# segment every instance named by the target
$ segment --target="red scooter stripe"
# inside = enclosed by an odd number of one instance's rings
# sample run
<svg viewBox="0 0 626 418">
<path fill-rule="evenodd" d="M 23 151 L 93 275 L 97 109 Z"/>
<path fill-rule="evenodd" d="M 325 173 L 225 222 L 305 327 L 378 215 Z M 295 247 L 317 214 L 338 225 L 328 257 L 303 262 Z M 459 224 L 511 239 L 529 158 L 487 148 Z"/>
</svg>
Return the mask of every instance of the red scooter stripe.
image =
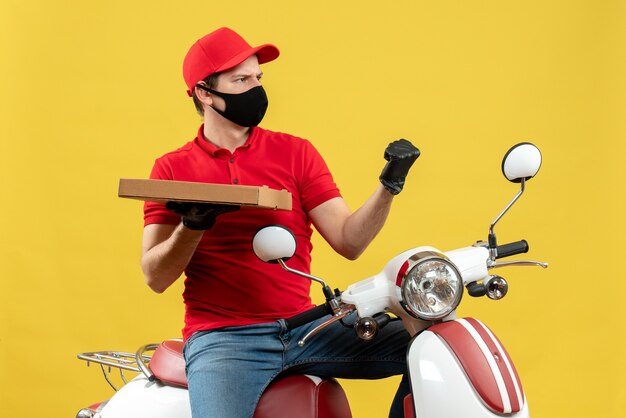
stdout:
<svg viewBox="0 0 626 418">
<path fill-rule="evenodd" d="M 483 339 L 488 344 L 491 353 L 495 355 L 497 364 L 504 379 L 508 395 L 511 401 L 511 406 L 512 412 L 516 412 L 520 411 L 524 404 L 523 390 L 519 377 L 512 361 L 508 353 L 495 334 L 484 325 L 481 321 L 471 318 L 465 319 L 477 330 Z"/>
<path fill-rule="evenodd" d="M 403 263 L 398 272 L 396 280 L 396 285 L 401 288 L 402 280 L 403 278 L 408 269 L 409 264 L 408 260 Z"/>
<path fill-rule="evenodd" d="M 494 373 L 499 373 L 504 383 L 507 399 L 510 406 L 510 410 L 504 412 L 517 412 L 521 409 L 522 397 L 517 395 L 521 392 L 515 388 L 517 378 L 507 366 L 511 362 L 506 351 L 499 349 L 503 345 L 495 341 L 495 336 L 492 332 L 488 331 L 484 324 L 477 320 L 472 318 L 464 319 L 477 331 L 481 339 L 487 346 L 489 353 L 495 361 L 498 370 L 494 370 Z"/>
<path fill-rule="evenodd" d="M 505 413 L 505 405 L 506 401 L 503 397 L 493 372 L 492 368 L 482 350 L 474 337 L 462 324 L 457 321 L 449 321 L 430 327 L 429 331 L 436 333 L 444 340 L 454 353 L 459 361 L 468 378 L 485 404 L 494 411 L 501 413 Z"/>
</svg>

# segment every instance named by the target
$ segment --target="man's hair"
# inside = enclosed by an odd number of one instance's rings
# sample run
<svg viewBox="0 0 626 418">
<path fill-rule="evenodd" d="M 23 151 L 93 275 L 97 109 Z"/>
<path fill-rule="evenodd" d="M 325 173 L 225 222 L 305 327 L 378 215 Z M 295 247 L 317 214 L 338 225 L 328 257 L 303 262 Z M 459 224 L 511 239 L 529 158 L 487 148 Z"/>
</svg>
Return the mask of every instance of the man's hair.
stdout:
<svg viewBox="0 0 626 418">
<path fill-rule="evenodd" d="M 217 86 L 218 78 L 221 73 L 214 73 L 202 80 L 207 86 L 209 88 L 213 89 Z M 197 112 L 200 116 L 204 116 L 204 112 L 203 105 L 197 97 L 195 91 L 195 87 L 192 93 L 193 102 L 195 106 Z"/>
</svg>

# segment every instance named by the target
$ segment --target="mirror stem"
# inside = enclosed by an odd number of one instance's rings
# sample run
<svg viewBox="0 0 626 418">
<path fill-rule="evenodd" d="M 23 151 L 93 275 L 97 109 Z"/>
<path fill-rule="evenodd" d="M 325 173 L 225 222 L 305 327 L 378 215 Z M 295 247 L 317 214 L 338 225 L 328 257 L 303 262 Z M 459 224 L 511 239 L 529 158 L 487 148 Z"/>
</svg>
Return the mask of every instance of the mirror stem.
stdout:
<svg viewBox="0 0 626 418">
<path fill-rule="evenodd" d="M 524 193 L 525 189 L 525 179 L 521 179 L 521 188 L 519 192 L 496 218 L 491 224 L 490 227 L 489 233 L 490 237 L 493 236 L 495 240 L 494 228 L 497 223 L 508 211 L 512 206 L 521 196 Z"/>
<path fill-rule="evenodd" d="M 521 186 L 520 190 L 517 194 L 491 224 L 490 226 L 488 240 L 490 256 L 491 263 L 495 262 L 497 255 L 497 241 L 496 236 L 494 230 L 495 226 L 498 222 L 508 211 L 512 206 L 521 196 L 525 190 L 525 179 L 521 178 Z"/>
<path fill-rule="evenodd" d="M 320 283 L 323 287 L 327 287 L 326 283 L 322 279 L 290 268 L 285 263 L 282 259 L 278 259 L 277 261 L 281 266 L 283 269 L 289 272 L 309 279 L 316 282 Z"/>
<path fill-rule="evenodd" d="M 288 267 L 282 259 L 278 259 L 277 261 L 283 269 L 291 273 L 304 277 L 321 284 L 323 288 L 323 292 L 333 311 L 337 311 L 339 308 L 338 301 L 335 297 L 335 295 L 329 286 L 322 279 Z"/>
</svg>

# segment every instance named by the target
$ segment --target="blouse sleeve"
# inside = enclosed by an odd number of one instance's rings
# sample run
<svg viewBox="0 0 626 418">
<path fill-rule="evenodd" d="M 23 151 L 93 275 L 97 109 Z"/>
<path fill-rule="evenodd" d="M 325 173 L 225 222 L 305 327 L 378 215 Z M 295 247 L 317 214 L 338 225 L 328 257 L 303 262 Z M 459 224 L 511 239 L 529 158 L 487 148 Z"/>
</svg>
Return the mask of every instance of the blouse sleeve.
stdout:
<svg viewBox="0 0 626 418">
<path fill-rule="evenodd" d="M 300 183 L 301 200 L 306 213 L 325 202 L 336 197 L 341 197 L 341 194 L 325 162 L 319 153 L 310 142 L 305 140 L 302 155 L 302 167 Z"/>
</svg>

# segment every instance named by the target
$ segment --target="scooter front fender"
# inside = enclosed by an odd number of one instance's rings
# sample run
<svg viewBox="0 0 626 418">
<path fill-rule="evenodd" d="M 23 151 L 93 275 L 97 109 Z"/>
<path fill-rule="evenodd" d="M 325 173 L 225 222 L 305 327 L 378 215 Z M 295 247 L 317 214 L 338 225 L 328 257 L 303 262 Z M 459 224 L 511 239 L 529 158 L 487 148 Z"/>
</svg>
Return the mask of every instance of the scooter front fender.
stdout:
<svg viewBox="0 0 626 418">
<path fill-rule="evenodd" d="M 99 418 L 191 418 L 188 391 L 183 388 L 167 386 L 157 382 L 150 382 L 144 375 L 139 375 L 124 386 L 111 398 L 100 412 Z"/>
<path fill-rule="evenodd" d="M 481 322 L 471 318 L 464 318 L 435 325 L 417 335 L 411 342 L 407 354 L 408 369 L 412 390 L 414 410 L 417 418 L 447 418 L 451 417 L 480 418 L 506 417 L 525 418 L 529 417 L 528 407 L 521 384 L 511 360 L 499 341 Z"/>
</svg>

